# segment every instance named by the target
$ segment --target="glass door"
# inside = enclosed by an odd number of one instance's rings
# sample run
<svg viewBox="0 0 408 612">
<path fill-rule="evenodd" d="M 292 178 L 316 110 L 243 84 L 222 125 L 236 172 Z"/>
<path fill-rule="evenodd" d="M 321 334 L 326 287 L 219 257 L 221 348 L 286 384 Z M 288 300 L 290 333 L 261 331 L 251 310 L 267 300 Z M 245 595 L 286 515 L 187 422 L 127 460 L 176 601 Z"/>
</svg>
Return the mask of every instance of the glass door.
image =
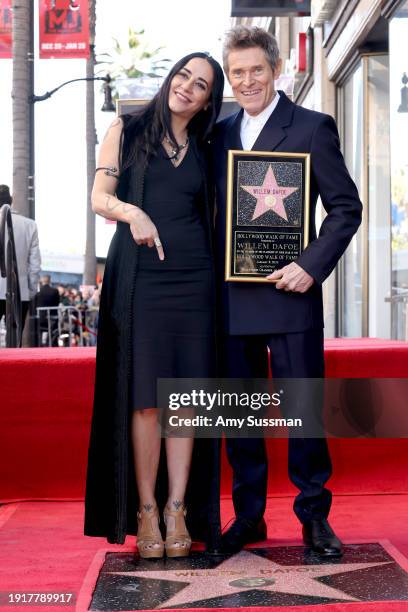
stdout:
<svg viewBox="0 0 408 612">
<path fill-rule="evenodd" d="M 364 203 L 363 191 L 364 183 L 364 89 L 363 66 L 361 61 L 354 71 L 339 90 L 339 117 L 342 136 L 343 153 L 347 167 L 357 186 L 360 196 Z M 338 274 L 339 287 L 338 296 L 338 336 L 363 336 L 363 283 L 364 267 L 363 234 L 361 226 L 357 233 L 353 238 L 339 265 Z"/>
<path fill-rule="evenodd" d="M 389 338 L 391 333 L 391 309 L 389 301 L 391 282 L 391 249 L 390 222 L 391 214 L 390 191 L 390 171 L 388 55 L 370 54 L 361 57 L 354 71 L 339 89 L 339 105 L 344 155 L 347 167 L 357 186 L 363 205 L 363 222 L 344 255 L 338 273 L 338 331 L 340 336 L 357 337 L 364 336 Z"/>
</svg>

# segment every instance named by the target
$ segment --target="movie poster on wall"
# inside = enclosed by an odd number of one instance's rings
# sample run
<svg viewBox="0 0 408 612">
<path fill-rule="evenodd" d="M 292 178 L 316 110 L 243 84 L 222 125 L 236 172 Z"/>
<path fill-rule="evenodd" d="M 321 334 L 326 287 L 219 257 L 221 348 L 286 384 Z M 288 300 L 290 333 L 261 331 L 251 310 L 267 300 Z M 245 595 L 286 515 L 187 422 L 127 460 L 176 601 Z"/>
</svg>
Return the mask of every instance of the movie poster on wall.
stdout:
<svg viewBox="0 0 408 612">
<path fill-rule="evenodd" d="M 12 0 L 0 0 L 0 59 L 12 59 L 12 9 L 11 4 Z"/>
<path fill-rule="evenodd" d="M 40 59 L 55 58 L 82 58 L 87 59 L 89 55 L 89 27 L 88 0 L 39 0 L 39 35 Z"/>
</svg>

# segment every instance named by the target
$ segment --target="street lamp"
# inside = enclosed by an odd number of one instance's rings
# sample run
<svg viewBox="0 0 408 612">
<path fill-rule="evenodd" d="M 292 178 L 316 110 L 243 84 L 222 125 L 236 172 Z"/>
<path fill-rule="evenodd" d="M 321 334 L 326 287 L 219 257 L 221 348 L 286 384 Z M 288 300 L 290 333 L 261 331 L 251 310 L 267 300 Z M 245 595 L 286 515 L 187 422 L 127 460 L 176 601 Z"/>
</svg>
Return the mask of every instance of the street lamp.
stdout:
<svg viewBox="0 0 408 612">
<path fill-rule="evenodd" d="M 57 91 L 66 85 L 74 82 L 83 81 L 92 81 L 101 80 L 105 82 L 104 89 L 104 94 L 105 98 L 104 103 L 101 109 L 104 112 L 115 112 L 115 107 L 112 100 L 112 89 L 110 84 L 112 80 L 109 74 L 104 77 L 88 77 L 73 79 L 63 83 L 57 87 L 50 91 L 49 91 L 42 95 L 38 96 L 34 94 L 31 96 L 30 101 L 32 103 L 40 102 L 49 98 Z"/>
<path fill-rule="evenodd" d="M 408 87 L 407 89 L 408 78 L 407 73 L 404 72 L 402 78 L 402 82 L 403 86 L 401 89 L 401 103 L 398 109 L 399 114 L 400 113 L 407 113 L 408 111 Z"/>
<path fill-rule="evenodd" d="M 34 144 L 35 140 L 34 125 L 34 104 L 45 100 L 49 98 L 56 92 L 63 87 L 71 83 L 81 81 L 95 81 L 100 80 L 105 82 L 104 87 L 104 102 L 101 110 L 104 112 L 115 112 L 115 106 L 112 100 L 112 88 L 110 84 L 112 80 L 109 74 L 103 77 L 86 77 L 70 80 L 49 91 L 42 95 L 36 95 L 33 93 L 29 96 L 30 110 L 30 145 L 29 168 L 29 215 L 33 220 L 35 217 L 35 152 Z"/>
<path fill-rule="evenodd" d="M 108 73 L 104 79 L 105 80 L 104 91 L 104 103 L 101 109 L 104 112 L 115 112 L 116 110 L 115 106 L 112 100 L 112 88 L 110 84 L 112 80 Z"/>
</svg>

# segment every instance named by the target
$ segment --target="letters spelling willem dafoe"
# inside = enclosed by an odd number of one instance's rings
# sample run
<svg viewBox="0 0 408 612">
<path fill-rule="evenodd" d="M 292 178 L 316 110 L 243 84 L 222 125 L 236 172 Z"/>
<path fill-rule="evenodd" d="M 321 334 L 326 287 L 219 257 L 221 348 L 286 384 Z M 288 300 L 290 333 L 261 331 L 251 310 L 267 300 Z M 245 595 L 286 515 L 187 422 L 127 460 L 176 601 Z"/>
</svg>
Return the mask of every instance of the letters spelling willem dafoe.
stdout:
<svg viewBox="0 0 408 612">
<path fill-rule="evenodd" d="M 245 281 L 268 282 L 265 276 L 297 259 L 308 243 L 309 211 L 310 154 L 229 150 L 228 155 L 228 190 L 226 240 L 225 275 L 227 281 Z"/>
</svg>

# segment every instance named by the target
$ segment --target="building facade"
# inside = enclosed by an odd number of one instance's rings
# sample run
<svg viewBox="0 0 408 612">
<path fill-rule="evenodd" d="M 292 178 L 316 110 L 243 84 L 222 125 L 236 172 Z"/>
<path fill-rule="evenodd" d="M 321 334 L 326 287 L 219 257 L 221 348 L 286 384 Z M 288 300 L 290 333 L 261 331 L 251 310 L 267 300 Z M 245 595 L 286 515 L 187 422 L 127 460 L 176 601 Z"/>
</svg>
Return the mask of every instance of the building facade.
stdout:
<svg viewBox="0 0 408 612">
<path fill-rule="evenodd" d="M 408 340 L 408 146 L 408 76 L 408 0 L 311 0 L 311 15 L 299 17 L 279 16 L 272 18 L 270 28 L 277 36 L 286 70 L 295 76 L 295 102 L 309 108 L 331 114 L 337 121 L 346 163 L 358 187 L 364 207 L 363 223 L 336 270 L 324 286 L 326 336 L 375 337 Z M 325 211 L 321 208 L 318 214 L 322 217 Z"/>
</svg>

